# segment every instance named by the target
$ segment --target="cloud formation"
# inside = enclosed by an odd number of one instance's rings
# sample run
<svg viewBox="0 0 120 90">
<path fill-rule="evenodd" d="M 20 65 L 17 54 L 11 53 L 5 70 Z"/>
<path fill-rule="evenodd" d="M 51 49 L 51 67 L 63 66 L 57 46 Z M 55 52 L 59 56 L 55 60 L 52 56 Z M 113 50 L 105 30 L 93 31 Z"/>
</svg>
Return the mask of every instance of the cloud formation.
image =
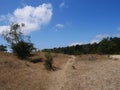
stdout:
<svg viewBox="0 0 120 90">
<path fill-rule="evenodd" d="M 8 30 L 11 28 L 8 26 L 0 26 L 0 34 L 4 33 L 2 32 Z"/>
<path fill-rule="evenodd" d="M 92 43 L 96 43 L 94 42 L 99 43 L 103 38 L 110 37 L 110 35 L 108 34 L 99 34 L 97 35 L 96 36 L 91 42 Z"/>
<path fill-rule="evenodd" d="M 65 2 L 61 2 L 63 3 L 60 3 L 59 7 L 61 8 L 65 6 Z"/>
<path fill-rule="evenodd" d="M 71 44 L 68 46 L 73 46 L 80 45 L 87 44 L 87 42 L 75 42 Z"/>
<path fill-rule="evenodd" d="M 99 43 L 103 38 L 110 37 L 110 35 L 108 34 L 100 34 L 96 35 L 94 39 L 89 41 L 79 42 L 75 42 L 69 45 L 69 46 L 73 46 L 85 44 L 91 43 L 91 44 L 95 43 Z M 120 35 L 120 34 L 116 34 L 111 36 L 115 37 L 117 36 L 118 38 Z"/>
<path fill-rule="evenodd" d="M 7 18 L 9 22 L 19 23 L 23 23 L 26 25 L 24 26 L 26 27 L 22 28 L 22 32 L 25 33 L 29 33 L 33 31 L 38 30 L 42 27 L 41 26 L 45 25 L 49 23 L 52 17 L 52 6 L 49 2 L 49 4 L 45 4 L 45 3 L 36 7 L 30 6 L 28 6 L 28 5 L 22 8 L 17 8 L 12 14 L 8 15 L 6 15 Z M 8 29 L 8 26 L 0 26 L 0 33 L 6 29 Z M 2 18 L 0 19 L 3 20 Z M 3 16 L 0 16 L 1 17 Z"/>
<path fill-rule="evenodd" d="M 55 27 L 59 29 L 64 28 L 64 25 L 62 24 L 56 24 L 56 26 Z"/>
</svg>

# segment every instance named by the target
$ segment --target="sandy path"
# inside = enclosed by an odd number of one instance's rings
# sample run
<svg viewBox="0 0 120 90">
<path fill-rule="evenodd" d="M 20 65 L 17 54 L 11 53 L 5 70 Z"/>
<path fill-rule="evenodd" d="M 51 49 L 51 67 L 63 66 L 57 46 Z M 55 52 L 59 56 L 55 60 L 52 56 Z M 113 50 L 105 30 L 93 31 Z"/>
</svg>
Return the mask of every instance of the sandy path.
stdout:
<svg viewBox="0 0 120 90">
<path fill-rule="evenodd" d="M 70 55 L 70 59 L 67 61 L 66 65 L 65 65 L 63 70 L 65 71 L 70 67 L 72 67 L 73 63 L 74 65 L 75 59 L 76 57 L 72 55 L 71 57 Z"/>
<path fill-rule="evenodd" d="M 110 59 L 107 59 L 107 60 L 103 58 L 103 60 L 99 59 L 94 61 L 90 61 L 86 59 L 89 57 L 85 56 L 85 58 L 80 57 L 78 58 L 72 55 L 67 61 L 67 62 L 62 65 L 61 64 L 60 70 L 54 71 L 47 71 L 39 68 L 39 64 L 38 63 L 38 67 L 33 67 L 31 63 L 29 68 L 28 66 L 19 69 L 15 69 L 16 66 L 11 66 L 12 64 L 9 65 L 14 68 L 6 68 L 4 71 L 4 65 L 3 68 L 0 72 L 1 72 L 0 80 L 0 90 L 120 90 L 120 57 L 119 55 L 115 56 L 115 55 L 110 56 Z M 73 69 L 73 64 L 76 68 L 77 69 Z M 7 70 L 9 71 L 6 71 Z"/>
<path fill-rule="evenodd" d="M 4 64 L 4 65 L 0 67 L 4 69 L 0 69 L 0 74 L 1 72 L 0 79 L 0 90 L 61 90 L 62 86 L 63 87 L 67 80 L 66 81 L 67 76 L 66 78 L 66 72 L 67 70 L 74 62 L 75 57 L 74 56 L 70 56 L 70 59 L 67 60 L 67 63 L 64 63 L 64 65 L 59 65 L 61 66 L 60 68 L 62 69 L 55 71 L 47 71 L 43 69 L 40 69 L 39 64 L 38 65 L 34 65 L 29 63 L 30 65 L 29 67 L 24 65 L 23 64 L 25 63 L 20 64 L 20 62 L 18 62 L 18 65 L 14 64 L 14 61 L 13 60 L 8 62 L 7 60 L 8 64 L 7 62 L 8 65 Z M 18 69 L 15 68 L 19 66 L 19 63 L 21 67 L 22 64 L 25 67 L 21 68 L 23 67 L 18 68 Z M 1 66 L 2 64 L 2 63 L 0 64 Z"/>
<path fill-rule="evenodd" d="M 73 56 L 70 56 L 70 59 L 68 59 L 67 63 L 60 68 L 62 69 L 54 72 L 52 72 L 52 73 L 49 78 L 49 79 L 51 83 L 48 84 L 48 88 L 45 90 L 62 90 L 62 89 L 67 81 L 66 71 L 67 72 L 70 66 L 71 68 L 72 66 L 73 65 L 75 60 L 75 56 L 71 55 Z"/>
<path fill-rule="evenodd" d="M 116 58 L 116 60 L 119 59 L 120 59 L 120 55 L 112 55 L 109 57 L 115 60 Z"/>
<path fill-rule="evenodd" d="M 88 60 L 76 61 L 76 57 L 74 56 L 70 56 L 70 59 L 68 59 L 67 63 L 62 66 L 61 68 L 62 69 L 51 73 L 49 78 L 48 79 L 48 84 L 45 85 L 48 85 L 46 89 L 45 87 L 45 90 L 120 90 L 120 55 L 119 58 L 115 56 L 111 56 L 114 58 L 109 60 L 104 60 L 90 61 Z M 72 68 L 73 65 L 77 68 L 75 69 Z M 118 60 L 115 59 L 118 58 Z"/>
<path fill-rule="evenodd" d="M 77 68 L 77 70 L 72 70 L 72 69 L 67 72 L 67 81 L 62 89 L 63 90 L 120 90 L 120 57 L 119 59 L 117 55 L 118 60 L 115 59 L 107 60 L 90 61 L 80 61 L 75 64 L 75 65 Z M 116 58 L 115 55 L 114 58 Z"/>
</svg>

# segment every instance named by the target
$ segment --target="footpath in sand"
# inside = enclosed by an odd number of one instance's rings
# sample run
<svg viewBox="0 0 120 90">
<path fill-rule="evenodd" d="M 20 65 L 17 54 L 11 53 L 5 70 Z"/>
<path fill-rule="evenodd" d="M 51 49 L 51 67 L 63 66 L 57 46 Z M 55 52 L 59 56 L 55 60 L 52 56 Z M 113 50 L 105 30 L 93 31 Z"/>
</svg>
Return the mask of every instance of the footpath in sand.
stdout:
<svg viewBox="0 0 120 90">
<path fill-rule="evenodd" d="M 118 55 L 107 56 L 97 55 L 86 55 L 74 56 L 72 55 L 68 58 L 61 58 L 61 55 L 58 59 L 58 60 L 55 59 L 58 64 L 60 64 L 59 67 L 61 69 L 54 71 L 47 71 L 42 67 L 42 63 L 34 64 L 26 62 L 28 63 L 18 60 L 14 60 L 10 57 L 9 56 L 9 60 L 5 59 L 0 61 L 0 90 L 120 90 L 120 56 Z"/>
<path fill-rule="evenodd" d="M 48 90 L 120 90 L 120 56 L 112 56 L 108 58 L 100 58 L 102 60 L 97 59 L 97 57 L 94 61 L 88 59 L 90 58 L 88 55 L 88 58 L 80 57 L 84 60 L 79 60 L 80 56 L 79 58 L 74 57 L 76 56 L 71 56 L 69 60 L 67 62 L 63 67 L 62 69 L 52 73 L 51 77 L 51 82 Z M 73 69 L 73 66 L 75 66 L 75 69 Z M 86 60 L 87 58 L 88 60 Z M 105 59 L 107 60 L 104 60 Z"/>
<path fill-rule="evenodd" d="M 70 66 L 71 68 L 75 61 L 75 56 L 70 56 L 70 57 L 67 62 L 66 64 L 62 65 L 61 69 L 57 71 L 51 73 L 49 78 L 47 79 L 51 82 L 49 83 L 48 84 L 48 88 L 45 89 L 47 90 L 62 90 L 62 89 L 67 81 L 67 75 L 66 77 L 67 72 L 70 68 Z"/>
</svg>

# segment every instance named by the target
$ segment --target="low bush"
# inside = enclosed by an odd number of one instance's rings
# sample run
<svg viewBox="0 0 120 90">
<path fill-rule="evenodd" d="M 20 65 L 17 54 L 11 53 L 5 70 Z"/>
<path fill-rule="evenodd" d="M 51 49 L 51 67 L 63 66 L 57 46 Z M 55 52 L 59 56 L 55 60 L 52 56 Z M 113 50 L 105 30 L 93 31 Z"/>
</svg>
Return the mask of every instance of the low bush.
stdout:
<svg viewBox="0 0 120 90">
<path fill-rule="evenodd" d="M 50 53 L 46 53 L 45 55 L 46 59 L 44 65 L 47 70 L 54 70 L 53 67 L 53 58 L 51 54 Z"/>
<path fill-rule="evenodd" d="M 12 45 L 13 54 L 14 52 L 15 54 L 15 55 L 19 57 L 21 59 L 26 59 L 31 56 L 31 53 L 34 48 L 32 43 L 28 43 L 23 41 L 20 42 Z"/>
</svg>

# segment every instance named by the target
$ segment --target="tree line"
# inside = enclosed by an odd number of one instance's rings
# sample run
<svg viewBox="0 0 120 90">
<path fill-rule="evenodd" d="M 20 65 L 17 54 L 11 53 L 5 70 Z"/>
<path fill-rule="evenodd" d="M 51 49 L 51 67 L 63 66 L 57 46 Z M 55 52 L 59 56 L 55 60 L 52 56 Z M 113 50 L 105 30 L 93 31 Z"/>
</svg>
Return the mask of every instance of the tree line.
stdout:
<svg viewBox="0 0 120 90">
<path fill-rule="evenodd" d="M 95 43 L 91 44 L 90 43 L 81 45 L 77 45 L 73 46 L 62 47 L 50 49 L 44 49 L 41 51 L 46 52 L 60 53 L 72 55 L 87 54 L 120 54 L 120 38 L 118 37 L 105 37 L 107 38 L 103 38 L 99 43 Z"/>
</svg>

